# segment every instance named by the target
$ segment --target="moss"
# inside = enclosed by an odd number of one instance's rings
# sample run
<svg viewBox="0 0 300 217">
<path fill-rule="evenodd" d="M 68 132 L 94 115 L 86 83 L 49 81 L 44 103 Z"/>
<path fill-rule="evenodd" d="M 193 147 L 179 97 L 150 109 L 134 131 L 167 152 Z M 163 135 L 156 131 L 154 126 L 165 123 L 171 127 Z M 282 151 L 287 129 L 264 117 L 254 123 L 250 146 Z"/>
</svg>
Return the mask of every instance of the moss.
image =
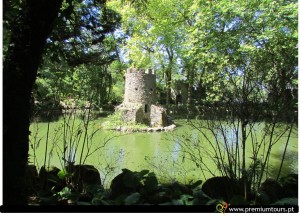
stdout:
<svg viewBox="0 0 300 217">
<path fill-rule="evenodd" d="M 102 125 L 103 129 L 115 129 L 119 127 L 124 127 L 129 128 L 135 130 L 144 129 L 148 128 L 148 126 L 144 124 L 132 122 L 125 122 L 122 120 L 121 113 L 122 112 L 118 111 L 113 114 L 108 116 L 106 120 Z"/>
</svg>

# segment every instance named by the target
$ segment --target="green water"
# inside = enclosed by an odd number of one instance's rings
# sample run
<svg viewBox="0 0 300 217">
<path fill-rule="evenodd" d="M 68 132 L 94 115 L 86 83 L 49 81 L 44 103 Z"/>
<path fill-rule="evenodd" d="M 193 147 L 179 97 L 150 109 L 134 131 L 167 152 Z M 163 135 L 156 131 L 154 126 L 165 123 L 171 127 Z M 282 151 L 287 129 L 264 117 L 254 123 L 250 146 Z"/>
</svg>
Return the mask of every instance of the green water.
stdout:
<svg viewBox="0 0 300 217">
<path fill-rule="evenodd" d="M 69 128 L 65 127 L 62 120 L 50 123 L 49 127 L 48 142 L 46 142 L 48 125 L 47 123 L 33 123 L 31 126 L 31 139 L 32 145 L 30 149 L 30 161 L 35 163 L 38 167 L 44 166 L 46 143 L 48 144 L 46 160 L 46 165 L 52 165 L 62 168 L 63 148 L 63 132 L 66 132 L 66 144 L 73 144 L 73 152 L 78 144 L 78 148 L 75 157 L 75 163 L 83 162 L 89 148 L 91 155 L 87 157 L 84 163 L 94 165 L 100 172 L 103 183 L 108 186 L 112 178 L 116 175 L 120 173 L 122 168 L 127 168 L 134 171 L 138 171 L 144 169 L 148 169 L 155 172 L 161 181 L 172 181 L 177 180 L 186 184 L 190 180 L 204 180 L 212 176 L 208 169 L 216 175 L 220 175 L 214 160 L 210 156 L 214 151 L 209 145 L 204 137 L 204 134 L 209 140 L 214 141 L 214 137 L 208 132 L 201 134 L 196 130 L 190 127 L 185 120 L 175 120 L 175 124 L 178 126 L 174 132 L 134 133 L 128 134 L 101 129 L 101 123 L 106 119 L 100 119 L 89 124 L 87 137 L 84 139 L 84 127 L 78 132 L 78 127 L 81 121 L 76 119 L 72 128 L 72 121 L 69 122 Z M 297 130 L 295 126 L 289 140 L 288 146 L 281 175 L 298 172 L 298 137 Z M 287 139 L 287 132 L 273 145 L 269 161 L 268 171 L 270 177 L 276 177 L 277 175 L 283 152 Z M 246 156 L 249 160 L 252 156 L 252 142 L 261 140 L 263 130 L 265 123 L 259 123 L 252 128 L 255 133 L 247 143 Z M 229 144 L 237 139 L 229 127 L 225 132 Z M 202 163 L 197 160 L 191 160 L 188 155 L 183 155 L 184 151 L 190 151 L 196 156 L 203 159 Z M 263 156 L 266 152 L 266 148 L 269 140 L 265 139 L 265 151 L 261 149 L 259 156 Z M 83 141 L 87 141 L 81 158 L 81 153 Z M 279 133 L 285 128 L 283 124 L 276 129 Z M 216 137 L 222 141 L 222 133 Z M 221 153 L 225 154 L 225 150 L 221 150 Z M 71 149 L 67 149 L 68 154 Z M 69 158 L 66 154 L 65 158 Z"/>
</svg>

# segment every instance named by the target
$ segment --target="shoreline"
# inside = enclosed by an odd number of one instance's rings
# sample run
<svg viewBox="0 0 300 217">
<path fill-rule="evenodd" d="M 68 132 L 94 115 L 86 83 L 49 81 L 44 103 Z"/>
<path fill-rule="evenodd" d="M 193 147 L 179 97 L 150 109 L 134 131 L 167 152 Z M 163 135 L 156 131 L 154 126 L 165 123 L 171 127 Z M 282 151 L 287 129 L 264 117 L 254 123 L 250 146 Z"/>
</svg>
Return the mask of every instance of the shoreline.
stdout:
<svg viewBox="0 0 300 217">
<path fill-rule="evenodd" d="M 121 132 L 168 132 L 173 131 L 176 127 L 175 123 L 165 127 L 152 127 L 136 128 L 128 126 L 118 126 L 114 128 L 109 128 L 106 130 L 113 130 Z"/>
</svg>

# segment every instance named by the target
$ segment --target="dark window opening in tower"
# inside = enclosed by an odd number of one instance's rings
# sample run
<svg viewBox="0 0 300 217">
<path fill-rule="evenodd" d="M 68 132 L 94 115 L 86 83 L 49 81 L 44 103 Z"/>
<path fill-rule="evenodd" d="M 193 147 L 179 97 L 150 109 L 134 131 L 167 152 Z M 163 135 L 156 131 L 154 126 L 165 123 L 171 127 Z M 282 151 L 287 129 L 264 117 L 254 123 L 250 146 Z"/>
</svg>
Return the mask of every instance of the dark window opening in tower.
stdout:
<svg viewBox="0 0 300 217">
<path fill-rule="evenodd" d="M 153 88 L 151 88 L 150 91 L 153 91 Z"/>
<path fill-rule="evenodd" d="M 144 112 L 147 113 L 148 111 L 148 104 L 145 104 Z"/>
<path fill-rule="evenodd" d="M 136 92 L 138 89 L 139 88 L 135 88 Z"/>
</svg>

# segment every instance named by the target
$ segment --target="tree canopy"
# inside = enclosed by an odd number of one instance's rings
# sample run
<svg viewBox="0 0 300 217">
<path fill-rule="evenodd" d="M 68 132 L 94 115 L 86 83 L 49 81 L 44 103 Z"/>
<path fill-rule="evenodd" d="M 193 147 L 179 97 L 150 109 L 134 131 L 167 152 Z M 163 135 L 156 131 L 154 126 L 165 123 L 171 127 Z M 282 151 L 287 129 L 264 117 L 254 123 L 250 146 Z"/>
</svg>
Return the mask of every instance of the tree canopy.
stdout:
<svg viewBox="0 0 300 217">
<path fill-rule="evenodd" d="M 147 2 L 146 8 L 138 9 L 134 8 L 129 4 L 125 4 L 120 1 L 110 1 L 109 5 L 122 15 L 122 31 L 128 35 L 127 43 L 122 47 L 125 51 L 125 58 L 131 67 L 151 67 L 161 72 L 161 76 L 166 78 L 165 85 L 178 79 L 183 79 L 192 86 L 202 91 L 203 100 L 214 101 L 220 101 L 224 92 L 224 87 L 228 87 L 227 91 L 234 92 L 232 85 L 227 86 L 228 82 L 241 82 L 240 78 L 253 78 L 260 82 L 258 88 L 264 91 L 264 97 L 269 93 L 278 94 L 288 87 L 295 86 L 297 79 L 297 1 L 216 1 L 191 1 L 187 0 L 181 1 L 158 1 L 154 0 Z"/>
<path fill-rule="evenodd" d="M 124 69 L 130 67 L 155 69 L 157 73 L 157 84 L 161 103 L 175 103 L 174 93 L 171 93 L 179 83 L 184 84 L 188 92 L 187 104 L 192 105 L 211 103 L 224 103 L 230 100 L 241 101 L 241 96 L 235 95 L 247 86 L 249 96 L 255 96 L 255 102 L 264 102 L 279 98 L 287 98 L 287 89 L 294 91 L 297 87 L 297 42 L 298 38 L 297 27 L 297 1 L 233 1 L 225 0 L 219 1 L 163 0 L 135 1 L 111 0 L 106 2 L 89 0 L 85 1 L 64 1 L 52 32 L 47 39 L 44 60 L 39 70 L 37 82 L 35 88 L 35 96 L 37 101 L 42 101 L 42 95 L 46 95 L 53 99 L 59 88 L 62 93 L 58 100 L 63 100 L 68 97 L 95 101 L 94 105 L 99 108 L 105 104 L 110 103 L 116 104 L 122 102 Z M 12 14 L 17 13 L 18 2 L 8 1 L 4 6 L 4 30 L 11 28 Z M 4 38 L 4 56 L 8 47 L 10 31 L 5 31 Z M 94 96 L 83 97 L 82 92 L 89 92 L 92 88 Z M 77 85 L 79 80 L 85 80 L 84 85 Z M 287 103 L 283 100 L 281 104 Z"/>
</svg>

